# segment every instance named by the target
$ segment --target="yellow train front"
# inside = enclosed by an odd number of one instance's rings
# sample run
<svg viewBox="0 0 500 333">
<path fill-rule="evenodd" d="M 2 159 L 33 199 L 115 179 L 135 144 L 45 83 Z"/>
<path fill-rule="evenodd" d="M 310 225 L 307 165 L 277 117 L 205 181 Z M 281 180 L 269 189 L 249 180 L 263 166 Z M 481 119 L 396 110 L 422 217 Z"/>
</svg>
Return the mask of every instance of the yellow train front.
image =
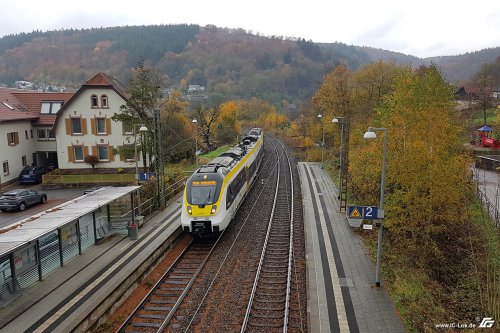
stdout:
<svg viewBox="0 0 500 333">
<path fill-rule="evenodd" d="M 229 224 L 247 193 L 256 176 L 261 163 L 264 151 L 263 137 L 264 133 L 260 128 L 254 128 L 244 137 L 240 143 L 201 167 L 186 181 L 181 219 L 182 230 L 187 233 L 203 235 L 222 232 Z"/>
</svg>

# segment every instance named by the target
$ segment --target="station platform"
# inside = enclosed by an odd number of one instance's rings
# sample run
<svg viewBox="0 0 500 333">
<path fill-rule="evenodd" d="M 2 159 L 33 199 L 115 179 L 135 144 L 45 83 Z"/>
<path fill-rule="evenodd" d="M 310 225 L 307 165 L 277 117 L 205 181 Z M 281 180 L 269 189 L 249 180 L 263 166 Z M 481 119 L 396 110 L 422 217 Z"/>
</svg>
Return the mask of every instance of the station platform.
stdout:
<svg viewBox="0 0 500 333">
<path fill-rule="evenodd" d="M 300 177 L 303 201 L 306 242 L 308 305 L 308 332 L 405 332 L 403 325 L 387 293 L 383 287 L 383 280 L 380 288 L 375 286 L 375 266 L 371 261 L 362 240 L 348 224 L 345 212 L 339 212 L 338 194 L 337 189 L 329 175 L 322 169 L 320 163 L 299 163 L 298 168 Z"/>
<path fill-rule="evenodd" d="M 162 246 L 171 242 L 180 231 L 178 220 L 180 216 L 180 200 L 178 196 L 167 208 L 153 216 L 147 217 L 143 227 L 139 229 L 139 235 L 138 240 L 132 240 L 126 235 L 114 234 L 89 249 L 29 288 L 23 290 L 8 304 L 0 310 L 0 332 L 56 332 L 67 333 L 78 327 L 75 331 L 85 331 L 84 327 L 76 326 L 93 314 L 95 304 L 110 302 L 109 296 L 114 289 L 125 281 L 134 279 L 133 273 L 135 269 L 143 263 L 148 261 L 149 257 Z M 61 321 L 60 316 L 64 315 L 65 319 Z"/>
</svg>

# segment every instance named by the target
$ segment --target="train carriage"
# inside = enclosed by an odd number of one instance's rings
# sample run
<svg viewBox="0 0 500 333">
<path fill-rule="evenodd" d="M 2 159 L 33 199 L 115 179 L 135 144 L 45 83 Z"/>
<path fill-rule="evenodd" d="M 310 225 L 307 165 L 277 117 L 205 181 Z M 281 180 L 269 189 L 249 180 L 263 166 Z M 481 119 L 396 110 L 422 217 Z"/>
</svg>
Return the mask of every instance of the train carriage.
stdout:
<svg viewBox="0 0 500 333">
<path fill-rule="evenodd" d="M 187 180 L 184 192 L 183 206 L 181 216 L 181 224 L 183 232 L 201 235 L 222 232 L 229 224 L 249 190 L 256 176 L 262 160 L 264 151 L 263 131 L 259 128 L 254 128 L 235 146 L 196 170 L 194 174 Z"/>
</svg>

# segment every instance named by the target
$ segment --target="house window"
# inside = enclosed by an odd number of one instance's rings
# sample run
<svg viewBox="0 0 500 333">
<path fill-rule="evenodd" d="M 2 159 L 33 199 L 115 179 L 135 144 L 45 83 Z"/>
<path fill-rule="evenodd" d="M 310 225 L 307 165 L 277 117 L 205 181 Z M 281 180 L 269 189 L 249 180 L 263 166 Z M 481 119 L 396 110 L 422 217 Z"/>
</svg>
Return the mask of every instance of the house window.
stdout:
<svg viewBox="0 0 500 333">
<path fill-rule="evenodd" d="M 22 165 L 23 167 L 27 165 L 27 160 L 26 155 L 23 155 L 22 158 Z"/>
<path fill-rule="evenodd" d="M 97 145 L 98 151 L 98 157 L 100 161 L 105 161 L 109 160 L 108 151 L 108 146 L 106 145 L 99 145 L 98 147 Z"/>
<path fill-rule="evenodd" d="M 13 146 L 18 144 L 19 143 L 19 139 L 18 132 L 9 132 L 11 133 L 7 133 L 7 141 L 10 146 Z"/>
<path fill-rule="evenodd" d="M 52 141 L 56 139 L 55 134 L 55 132 L 54 132 L 49 129 L 47 129 L 47 134 L 48 140 L 51 140 Z"/>
<path fill-rule="evenodd" d="M 124 145 L 123 147 L 123 151 L 124 159 L 127 161 L 135 161 L 135 150 L 134 145 Z"/>
<path fill-rule="evenodd" d="M 37 131 L 38 139 L 39 141 L 43 141 L 47 140 L 46 130 L 44 129 L 38 129 Z"/>
<path fill-rule="evenodd" d="M 96 122 L 97 134 L 106 134 L 106 118 L 96 118 Z"/>
<path fill-rule="evenodd" d="M 25 131 L 25 138 L 26 140 L 29 139 L 28 131 L 26 129 Z"/>
<path fill-rule="evenodd" d="M 7 175 L 9 175 L 9 168 L 8 161 L 3 161 L 3 170 L 4 176 Z"/>
<path fill-rule="evenodd" d="M 84 161 L 83 146 L 74 146 L 74 158 L 75 162 L 82 162 Z"/>
<path fill-rule="evenodd" d="M 63 104 L 64 103 L 60 101 L 54 102 L 42 102 L 41 107 L 40 113 L 43 114 L 57 114 L 57 113 L 61 108 Z"/>
<path fill-rule="evenodd" d="M 71 118 L 72 133 L 75 134 L 82 134 L 81 118 Z"/>
<path fill-rule="evenodd" d="M 97 108 L 98 106 L 98 96 L 96 95 L 92 95 L 91 98 L 91 107 L 93 108 Z"/>
<path fill-rule="evenodd" d="M 123 130 L 123 134 L 126 135 L 133 135 L 133 126 L 131 122 L 124 121 L 123 123 L 122 121 Z"/>
<path fill-rule="evenodd" d="M 101 95 L 101 107 L 104 108 L 108 108 L 108 99 L 107 95 Z"/>
</svg>

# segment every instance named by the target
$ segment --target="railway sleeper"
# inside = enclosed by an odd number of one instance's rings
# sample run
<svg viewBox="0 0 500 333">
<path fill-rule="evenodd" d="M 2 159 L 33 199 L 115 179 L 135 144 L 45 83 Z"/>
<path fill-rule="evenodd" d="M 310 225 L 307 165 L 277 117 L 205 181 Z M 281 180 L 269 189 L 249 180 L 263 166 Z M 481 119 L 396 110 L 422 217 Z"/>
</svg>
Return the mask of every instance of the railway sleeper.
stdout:
<svg viewBox="0 0 500 333">
<path fill-rule="evenodd" d="M 282 306 L 278 307 L 271 307 L 261 306 L 253 304 L 252 307 L 252 309 L 259 311 L 264 311 L 277 312 L 284 312 L 284 308 Z M 269 303 L 264 303 L 267 304 Z"/>
<path fill-rule="evenodd" d="M 138 317 L 141 318 L 151 319 L 164 320 L 165 318 L 165 316 L 161 315 L 145 314 L 139 314 Z"/>
<path fill-rule="evenodd" d="M 261 285 L 257 287 L 257 292 L 259 292 L 262 290 L 266 290 L 275 292 L 276 295 L 276 292 L 282 293 L 285 289 L 286 291 L 286 286 L 281 287 L 277 287 L 276 285 L 271 286 L 265 285 Z"/>
<path fill-rule="evenodd" d="M 268 294 L 266 295 L 259 294 L 255 296 L 254 301 L 264 303 L 278 303 L 282 304 L 285 303 L 286 299 L 286 297 L 282 298 L 277 298 L 276 300 L 276 295 L 270 295 Z M 272 297 L 275 299 L 271 299 L 271 300 L 267 297 Z"/>
<path fill-rule="evenodd" d="M 261 268 L 261 273 L 268 274 L 276 274 L 285 275 L 285 278 L 288 274 L 288 267 L 284 267 L 278 266 L 280 267 L 270 266 L 266 265 Z M 263 271 L 264 270 L 266 271 Z"/>
<path fill-rule="evenodd" d="M 130 324 L 135 327 L 151 327 L 158 328 L 162 325 L 159 323 L 143 322 L 139 322 L 135 323 Z"/>
<path fill-rule="evenodd" d="M 164 283 L 169 284 L 183 285 L 187 285 L 189 282 L 190 281 L 176 280 L 166 280 L 168 281 L 164 281 Z"/>
<path fill-rule="evenodd" d="M 176 303 L 177 299 L 177 297 L 174 301 L 174 299 L 164 299 L 166 298 L 162 295 L 156 294 L 153 296 L 158 297 L 162 298 L 156 301 L 161 301 L 166 304 L 172 304 Z M 154 300 L 156 300 L 155 298 Z"/>
<path fill-rule="evenodd" d="M 192 268 L 194 269 L 177 269 L 172 272 L 172 274 L 194 274 L 196 271 L 196 269 Z"/>
<path fill-rule="evenodd" d="M 252 313 L 251 312 L 250 317 L 255 318 L 272 319 L 280 319 L 284 318 L 284 316 L 281 312 L 281 314 L 277 313 L 265 314 Z"/>
<path fill-rule="evenodd" d="M 271 323 L 267 322 L 263 323 L 254 321 L 251 321 L 247 324 L 254 327 L 264 327 L 275 328 L 279 328 L 283 326 L 283 323 Z"/>
<path fill-rule="evenodd" d="M 173 303 L 167 300 L 149 300 L 149 303 L 154 304 L 171 304 Z"/>
<path fill-rule="evenodd" d="M 174 273 L 172 273 L 169 277 L 169 278 L 182 279 L 191 279 L 192 277 L 192 275 L 177 275 Z"/>
<path fill-rule="evenodd" d="M 268 280 L 264 281 L 263 282 L 264 278 L 263 280 L 262 278 L 262 283 L 264 283 L 268 285 L 279 285 L 286 284 L 287 280 L 286 282 L 286 278 L 283 278 L 285 281 Z"/>
<path fill-rule="evenodd" d="M 143 310 L 148 311 L 155 311 L 160 312 L 158 311 L 169 312 L 173 308 L 171 307 L 143 307 Z"/>
</svg>

